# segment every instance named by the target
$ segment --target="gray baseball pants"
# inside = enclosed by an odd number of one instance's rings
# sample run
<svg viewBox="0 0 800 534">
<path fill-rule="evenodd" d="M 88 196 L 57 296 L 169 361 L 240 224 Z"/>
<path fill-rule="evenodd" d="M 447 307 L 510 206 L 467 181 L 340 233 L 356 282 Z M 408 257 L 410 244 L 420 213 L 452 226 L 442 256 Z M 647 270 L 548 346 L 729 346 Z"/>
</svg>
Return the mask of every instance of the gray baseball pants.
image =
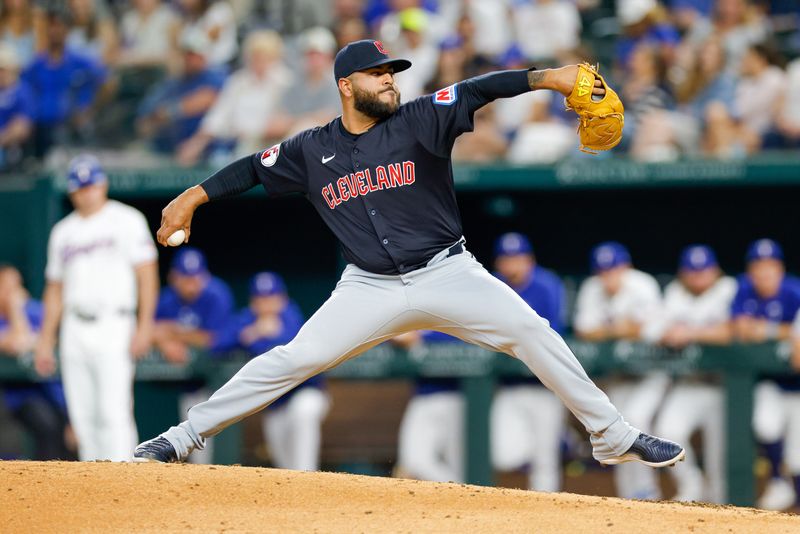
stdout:
<svg viewBox="0 0 800 534">
<path fill-rule="evenodd" d="M 543 383 L 558 396 L 589 432 L 595 459 L 600 460 L 625 454 L 640 432 L 628 424 L 603 392 L 593 383 L 561 337 L 508 286 L 493 276 L 468 252 L 448 257 L 446 248 L 431 260 L 426 267 L 401 275 L 378 275 L 348 264 L 331 296 L 287 345 L 277 347 L 251 360 L 207 400 L 190 408 L 187 420 L 163 434 L 183 460 L 194 448 L 203 448 L 205 440 L 244 418 L 263 409 L 298 384 L 404 332 L 422 329 L 441 331 L 490 350 L 505 353 L 524 362 Z"/>
</svg>

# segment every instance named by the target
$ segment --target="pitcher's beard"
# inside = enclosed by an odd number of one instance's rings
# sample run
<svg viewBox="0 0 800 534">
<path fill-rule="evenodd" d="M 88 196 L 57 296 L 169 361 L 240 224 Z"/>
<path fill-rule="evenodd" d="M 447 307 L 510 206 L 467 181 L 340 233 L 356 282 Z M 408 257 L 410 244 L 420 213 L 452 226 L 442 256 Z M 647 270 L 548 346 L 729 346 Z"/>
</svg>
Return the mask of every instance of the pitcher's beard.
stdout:
<svg viewBox="0 0 800 534">
<path fill-rule="evenodd" d="M 382 101 L 379 97 L 379 93 L 371 93 L 354 87 L 353 95 L 354 97 L 354 108 L 365 115 L 378 120 L 383 120 L 389 118 L 399 108 L 400 98 L 399 90 L 395 92 L 396 97 L 393 102 L 389 103 Z"/>
</svg>

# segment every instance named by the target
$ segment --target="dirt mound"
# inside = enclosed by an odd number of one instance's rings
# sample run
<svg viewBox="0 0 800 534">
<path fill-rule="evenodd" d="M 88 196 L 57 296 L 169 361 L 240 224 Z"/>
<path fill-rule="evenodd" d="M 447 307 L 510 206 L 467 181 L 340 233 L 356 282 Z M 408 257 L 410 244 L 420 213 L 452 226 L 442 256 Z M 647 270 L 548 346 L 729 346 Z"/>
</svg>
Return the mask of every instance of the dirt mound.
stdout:
<svg viewBox="0 0 800 534">
<path fill-rule="evenodd" d="M 306 473 L 263 468 L 153 464 L 41 462 L 0 462 L 0 530 L 5 533 L 84 532 L 320 532 L 370 533 L 379 532 L 458 532 L 595 533 L 600 532 L 671 533 L 800 533 L 800 517 L 741 508 L 627 501 L 619 499 L 562 494 L 544 494 L 526 491 L 327 473 Z"/>
</svg>

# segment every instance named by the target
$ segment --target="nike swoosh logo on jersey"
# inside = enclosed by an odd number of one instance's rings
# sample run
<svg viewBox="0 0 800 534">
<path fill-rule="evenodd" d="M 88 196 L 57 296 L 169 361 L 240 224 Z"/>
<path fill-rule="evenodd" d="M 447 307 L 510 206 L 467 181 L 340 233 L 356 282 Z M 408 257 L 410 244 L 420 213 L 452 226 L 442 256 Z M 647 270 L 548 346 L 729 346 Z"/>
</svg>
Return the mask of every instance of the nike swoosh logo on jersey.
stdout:
<svg viewBox="0 0 800 534">
<path fill-rule="evenodd" d="M 325 164 L 334 158 L 335 158 L 335 154 L 328 157 L 322 156 L 322 163 Z"/>
</svg>

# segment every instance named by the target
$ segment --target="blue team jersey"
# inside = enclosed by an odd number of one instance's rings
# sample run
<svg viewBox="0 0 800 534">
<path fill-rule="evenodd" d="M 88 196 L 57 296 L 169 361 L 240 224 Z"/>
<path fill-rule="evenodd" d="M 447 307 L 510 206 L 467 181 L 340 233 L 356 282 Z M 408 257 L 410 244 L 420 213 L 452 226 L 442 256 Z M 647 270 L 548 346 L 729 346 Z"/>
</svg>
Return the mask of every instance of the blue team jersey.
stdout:
<svg viewBox="0 0 800 534">
<path fill-rule="evenodd" d="M 776 295 L 768 298 L 763 298 L 757 294 L 749 276 L 743 274 L 738 277 L 738 290 L 731 306 L 731 316 L 734 318 L 742 316 L 747 316 L 766 319 L 772 322 L 781 323 L 792 323 L 800 307 L 800 279 L 788 275 L 784 278 Z"/>
<path fill-rule="evenodd" d="M 537 265 L 531 273 L 529 279 L 521 287 L 514 287 L 509 284 L 534 311 L 543 318 L 549 321 L 552 329 L 559 333 L 563 333 L 565 311 L 564 300 L 564 287 L 559 277 L 553 272 Z M 504 385 L 513 385 L 523 383 L 528 384 L 541 382 L 534 376 L 529 377 L 505 377 L 500 380 Z M 509 283 L 498 273 L 492 273 L 500 280 Z"/>
<path fill-rule="evenodd" d="M 12 385 L 4 386 L 3 392 L 6 406 L 12 413 L 17 411 L 27 402 L 35 397 L 42 397 L 65 414 L 67 409 L 62 385 L 59 380 L 50 380 L 33 385 Z M 42 304 L 36 300 L 30 299 L 25 306 L 26 317 L 32 330 L 38 332 L 41 328 L 44 312 Z M 0 315 L 0 337 L 8 328 L 8 320 Z"/>
<path fill-rule="evenodd" d="M 35 108 L 32 91 L 28 85 L 23 82 L 19 82 L 0 91 L 0 129 L 4 128 L 15 119 L 20 117 L 35 121 Z"/>
<path fill-rule="evenodd" d="M 61 123 L 76 111 L 83 110 L 91 106 L 97 92 L 106 78 L 106 70 L 101 64 L 86 56 L 67 49 L 64 53 L 62 61 L 57 64 L 52 63 L 47 55 L 39 54 L 22 73 L 21 77 L 29 86 L 33 93 L 33 99 L 37 104 L 36 123 L 51 125 Z"/>
<path fill-rule="evenodd" d="M 159 299 L 156 312 L 156 320 L 168 320 L 175 321 L 187 328 L 194 328 L 212 333 L 212 350 L 216 350 L 217 337 L 227 327 L 233 312 L 233 297 L 230 289 L 226 283 L 217 277 L 211 276 L 205 288 L 194 302 L 184 302 L 172 287 L 168 286 L 162 289 Z"/>
<path fill-rule="evenodd" d="M 738 276 L 738 290 L 731 306 L 731 318 L 746 316 L 766 319 L 771 322 L 780 323 L 792 323 L 800 308 L 800 279 L 789 275 L 785 276 L 776 295 L 769 298 L 763 298 L 757 294 L 749 277 L 745 274 Z M 778 385 L 787 390 L 800 390 L 800 375 L 792 377 L 780 377 L 775 380 Z"/>
</svg>

